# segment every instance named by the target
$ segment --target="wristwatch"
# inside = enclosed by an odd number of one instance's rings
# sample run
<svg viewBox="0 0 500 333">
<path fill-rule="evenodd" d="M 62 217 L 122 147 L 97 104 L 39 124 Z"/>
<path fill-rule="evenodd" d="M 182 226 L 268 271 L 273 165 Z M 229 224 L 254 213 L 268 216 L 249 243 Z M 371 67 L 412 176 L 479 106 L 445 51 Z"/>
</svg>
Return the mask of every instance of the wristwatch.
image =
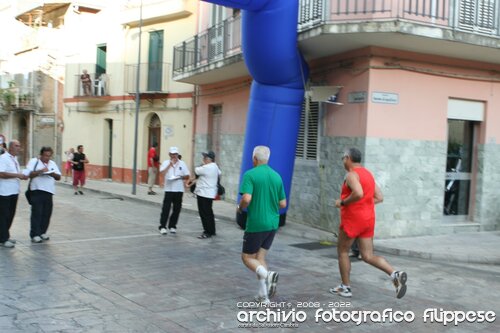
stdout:
<svg viewBox="0 0 500 333">
<path fill-rule="evenodd" d="M 345 206 L 345 203 L 342 199 L 340 202 L 340 206 Z"/>
</svg>

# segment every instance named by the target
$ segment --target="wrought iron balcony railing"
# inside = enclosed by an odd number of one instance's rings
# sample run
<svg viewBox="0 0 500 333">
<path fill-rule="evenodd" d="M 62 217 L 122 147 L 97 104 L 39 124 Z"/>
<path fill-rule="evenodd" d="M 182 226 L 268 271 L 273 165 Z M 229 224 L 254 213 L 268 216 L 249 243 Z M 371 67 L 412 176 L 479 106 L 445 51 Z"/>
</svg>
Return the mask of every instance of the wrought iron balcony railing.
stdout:
<svg viewBox="0 0 500 333">
<path fill-rule="evenodd" d="M 144 93 L 164 93 L 168 92 L 171 76 L 171 64 L 162 62 L 157 62 L 153 63 L 141 63 L 140 65 L 139 92 Z M 136 93 L 137 87 L 137 68 L 138 64 L 125 64 L 125 78 L 124 82 L 125 86 L 125 91 L 130 94 Z"/>
<path fill-rule="evenodd" d="M 407 21 L 435 27 L 441 27 L 454 30 L 481 34 L 493 37 L 500 37 L 499 23 L 500 19 L 500 0 L 435 0 L 431 1 L 419 0 L 299 0 L 299 12 L 298 33 L 326 24 L 348 23 L 395 20 Z M 180 75 L 196 70 L 205 66 L 241 53 L 241 17 L 237 16 L 228 19 L 220 23 L 174 47 L 174 53 L 173 76 Z"/>
</svg>

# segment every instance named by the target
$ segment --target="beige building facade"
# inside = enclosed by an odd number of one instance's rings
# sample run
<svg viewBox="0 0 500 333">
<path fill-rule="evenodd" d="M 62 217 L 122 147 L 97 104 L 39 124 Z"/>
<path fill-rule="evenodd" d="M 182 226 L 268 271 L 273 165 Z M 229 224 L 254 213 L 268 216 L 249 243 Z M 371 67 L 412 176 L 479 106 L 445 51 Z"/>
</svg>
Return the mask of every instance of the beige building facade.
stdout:
<svg viewBox="0 0 500 333">
<path fill-rule="evenodd" d="M 123 182 L 132 182 L 135 150 L 137 148 L 137 183 L 147 182 L 147 152 L 153 143 L 158 143 L 161 160 L 167 159 L 169 146 L 178 146 L 184 161 L 190 166 L 192 162 L 193 112 L 193 85 L 172 81 L 172 50 L 175 45 L 195 32 L 197 1 L 172 0 L 168 1 L 144 0 L 140 1 L 109 1 L 103 9 L 96 13 L 83 10 L 78 13 L 72 26 L 72 32 L 75 37 L 68 49 L 66 72 L 66 82 L 64 96 L 64 125 L 63 144 L 66 149 L 82 144 L 90 161 L 87 173 L 89 177 L 99 179 L 105 178 Z M 82 77 L 84 69 L 90 77 L 90 89 L 83 86 Z M 137 142 L 135 135 L 137 113 Z M 135 103 L 138 95 L 141 103 Z"/>
</svg>

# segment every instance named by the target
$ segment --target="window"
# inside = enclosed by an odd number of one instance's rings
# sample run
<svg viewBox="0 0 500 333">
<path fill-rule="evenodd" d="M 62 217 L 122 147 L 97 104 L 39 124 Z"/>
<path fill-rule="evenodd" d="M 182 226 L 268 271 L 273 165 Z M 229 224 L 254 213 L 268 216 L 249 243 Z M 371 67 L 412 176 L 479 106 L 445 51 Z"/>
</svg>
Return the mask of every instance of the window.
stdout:
<svg viewBox="0 0 500 333">
<path fill-rule="evenodd" d="M 463 30 L 486 33 L 495 33 L 495 27 L 498 23 L 495 18 L 497 11 L 496 9 L 498 0 L 460 0 L 459 3 L 458 27 Z"/>
<path fill-rule="evenodd" d="M 318 158 L 319 125 L 319 102 L 312 102 L 310 97 L 307 97 L 303 102 L 301 115 L 299 135 L 298 136 L 296 152 L 296 158 L 306 160 L 317 160 Z"/>
</svg>

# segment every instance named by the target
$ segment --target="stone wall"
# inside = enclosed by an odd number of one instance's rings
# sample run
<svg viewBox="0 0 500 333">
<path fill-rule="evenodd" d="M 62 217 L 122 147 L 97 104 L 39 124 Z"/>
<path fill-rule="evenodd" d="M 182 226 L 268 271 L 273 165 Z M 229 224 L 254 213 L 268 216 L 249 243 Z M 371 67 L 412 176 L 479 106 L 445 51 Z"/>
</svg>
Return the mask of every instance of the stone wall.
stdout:
<svg viewBox="0 0 500 333">
<path fill-rule="evenodd" d="M 481 230 L 488 231 L 500 229 L 500 211 L 499 206 L 500 190 L 498 184 L 500 184 L 500 169 L 499 165 L 500 157 L 500 145 L 496 144 L 486 144 L 484 145 L 478 145 L 478 167 L 476 191 L 475 204 L 475 213 L 474 220 L 481 222 Z"/>
<path fill-rule="evenodd" d="M 340 222 L 339 211 L 334 206 L 334 200 L 339 198 L 341 185 L 346 174 L 341 158 L 346 147 L 358 147 L 363 155 L 363 164 L 372 172 L 384 195 L 384 202 L 376 206 L 377 220 L 376 237 L 383 238 L 438 234 L 462 231 L 478 230 L 479 222 L 482 230 L 499 230 L 500 212 L 496 204 L 499 191 L 496 184 L 500 183 L 500 170 L 494 161 L 500 161 L 500 145 L 484 145 L 479 147 L 479 169 L 474 220 L 460 225 L 453 224 L 449 225 L 443 222 L 444 185 L 446 158 L 446 143 L 433 141 L 399 140 L 372 138 L 322 137 L 320 141 L 320 155 L 317 161 L 296 160 L 287 216 L 287 220 L 315 227 L 327 231 L 337 231 Z M 221 153 L 216 159 L 223 172 L 222 182 L 226 189 L 226 201 L 235 202 L 237 198 L 244 136 L 240 135 L 223 135 L 221 139 Z M 207 150 L 207 135 L 196 135 L 195 146 L 195 157 Z M 195 159 L 195 166 L 200 161 Z"/>
<path fill-rule="evenodd" d="M 226 188 L 225 200 L 231 202 L 236 202 L 237 196 L 239 189 L 239 178 L 241 166 L 242 154 L 244 139 L 243 135 L 235 135 L 225 134 L 221 136 L 221 149 L 218 156 L 216 156 L 216 162 L 221 170 L 222 171 L 221 184 Z M 198 134 L 195 136 L 194 163 L 195 167 L 200 164 L 201 153 L 207 151 L 208 141 L 208 136 L 205 134 Z"/>
</svg>

